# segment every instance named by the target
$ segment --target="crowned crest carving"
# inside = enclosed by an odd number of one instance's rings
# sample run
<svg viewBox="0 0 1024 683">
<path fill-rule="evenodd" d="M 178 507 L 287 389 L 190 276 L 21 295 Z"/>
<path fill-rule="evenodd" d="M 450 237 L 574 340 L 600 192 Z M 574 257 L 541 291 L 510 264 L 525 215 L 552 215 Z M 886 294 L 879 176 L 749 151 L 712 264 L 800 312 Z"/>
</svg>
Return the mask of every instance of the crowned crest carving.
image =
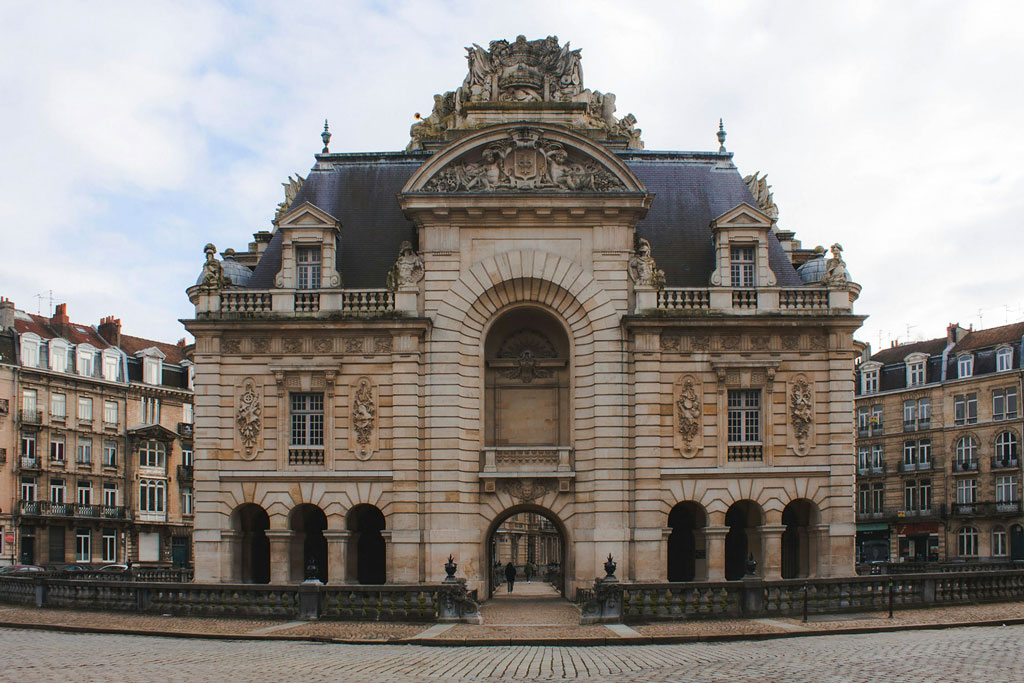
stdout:
<svg viewBox="0 0 1024 683">
<path fill-rule="evenodd" d="M 798 377 L 794 383 L 790 395 L 790 416 L 796 438 L 798 442 L 798 450 L 805 450 L 808 442 L 813 421 L 813 396 L 811 387 L 805 377 Z"/>
<path fill-rule="evenodd" d="M 626 190 L 624 183 L 595 160 L 584 156 L 577 150 L 568 148 L 563 144 L 545 137 L 543 131 L 533 128 L 525 127 L 511 131 L 508 138 L 494 142 L 442 168 L 422 187 L 425 192 L 470 192 L 525 191 L 601 192 Z"/>
<path fill-rule="evenodd" d="M 555 489 L 556 483 L 550 480 L 537 478 L 531 479 L 512 479 L 502 480 L 500 484 L 500 489 L 521 503 L 528 503 L 543 497 Z"/>
<path fill-rule="evenodd" d="M 491 41 L 486 49 L 477 44 L 467 48 L 468 71 L 461 87 L 453 91 L 435 95 L 432 113 L 411 126 L 411 149 L 423 147 L 423 142 L 444 140 L 447 131 L 473 129 L 482 122 L 474 118 L 474 110 L 491 106 L 506 110 L 518 104 L 525 105 L 521 113 L 526 116 L 543 118 L 543 111 L 574 112 L 571 125 L 610 140 L 616 140 L 633 150 L 642 148 L 641 131 L 635 127 L 636 119 L 631 113 L 619 120 L 615 116 L 615 95 L 584 88 L 580 49 L 572 50 L 568 42 L 562 47 L 555 35 L 533 41 L 519 35 L 515 41 L 499 40 Z"/>
<path fill-rule="evenodd" d="M 243 447 L 246 459 L 254 457 L 261 429 L 262 411 L 260 396 L 252 379 L 248 379 L 244 382 L 239 399 L 236 414 L 236 423 Z"/>
<path fill-rule="evenodd" d="M 507 338 L 502 344 L 497 353 L 499 359 L 513 359 L 513 364 L 501 372 L 502 376 L 508 379 L 518 379 L 525 383 L 530 383 L 536 378 L 546 378 L 552 376 L 553 372 L 541 359 L 552 359 L 557 357 L 557 352 L 549 340 L 543 335 L 533 330 L 524 330 Z"/>
</svg>

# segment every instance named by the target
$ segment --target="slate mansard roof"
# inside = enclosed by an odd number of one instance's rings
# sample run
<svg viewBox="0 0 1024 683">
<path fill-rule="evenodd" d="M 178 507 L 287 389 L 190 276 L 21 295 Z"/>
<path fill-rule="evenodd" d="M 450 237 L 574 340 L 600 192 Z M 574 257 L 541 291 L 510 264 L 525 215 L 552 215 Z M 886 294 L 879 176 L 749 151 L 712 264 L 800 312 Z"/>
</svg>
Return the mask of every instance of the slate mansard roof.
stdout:
<svg viewBox="0 0 1024 683">
<path fill-rule="evenodd" d="M 668 286 L 707 287 L 715 263 L 710 222 L 742 202 L 758 206 L 727 153 L 628 151 L 616 153 L 654 196 L 651 208 L 638 225 L 639 236 L 649 240 L 659 267 L 665 271 Z M 313 168 L 291 205 L 309 202 L 335 217 L 342 224 L 339 268 L 346 288 L 380 288 L 403 240 L 416 241 L 415 229 L 400 210 L 396 197 L 413 174 L 431 156 L 431 152 L 398 152 L 374 154 L 330 154 L 317 157 L 322 166 L 330 163 L 331 168 Z M 281 263 L 281 232 L 276 231 L 246 287 L 253 289 L 271 288 Z M 769 234 L 769 261 L 780 286 L 802 286 L 802 281 L 774 234 Z"/>
</svg>

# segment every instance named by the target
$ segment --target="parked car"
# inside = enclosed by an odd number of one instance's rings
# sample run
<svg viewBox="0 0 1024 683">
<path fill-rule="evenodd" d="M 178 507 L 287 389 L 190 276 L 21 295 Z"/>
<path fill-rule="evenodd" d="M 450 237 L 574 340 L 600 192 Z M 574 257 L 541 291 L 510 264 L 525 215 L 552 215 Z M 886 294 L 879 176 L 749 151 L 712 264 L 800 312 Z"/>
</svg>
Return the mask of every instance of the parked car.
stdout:
<svg viewBox="0 0 1024 683">
<path fill-rule="evenodd" d="M 5 574 L 29 574 L 46 571 L 44 567 L 33 565 L 23 565 L 20 564 L 16 565 L 12 565 L 0 567 L 0 573 Z"/>
<path fill-rule="evenodd" d="M 94 566 L 86 563 L 68 563 L 66 564 L 53 565 L 45 567 L 47 570 L 59 572 L 90 572 L 95 571 Z"/>
<path fill-rule="evenodd" d="M 128 571 L 128 566 L 125 564 L 111 564 L 100 567 L 97 571 L 104 573 L 122 573 Z"/>
</svg>

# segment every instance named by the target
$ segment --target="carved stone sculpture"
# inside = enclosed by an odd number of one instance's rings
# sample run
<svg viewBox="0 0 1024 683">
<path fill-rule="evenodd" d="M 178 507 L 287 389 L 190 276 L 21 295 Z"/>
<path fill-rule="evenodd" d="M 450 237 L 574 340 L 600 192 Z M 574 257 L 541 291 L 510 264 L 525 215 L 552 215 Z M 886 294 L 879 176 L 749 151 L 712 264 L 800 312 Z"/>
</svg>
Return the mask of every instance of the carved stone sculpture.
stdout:
<svg viewBox="0 0 1024 683">
<path fill-rule="evenodd" d="M 506 339 L 498 350 L 497 357 L 501 359 L 510 359 L 514 362 L 501 372 L 502 376 L 509 379 L 518 379 L 525 383 L 530 383 L 536 378 L 543 378 L 552 377 L 553 370 L 545 366 L 544 360 L 557 358 L 557 352 L 549 340 L 541 334 L 532 330 L 523 330 Z"/>
<path fill-rule="evenodd" d="M 256 447 L 261 428 L 262 410 L 258 393 L 252 380 L 247 380 L 243 386 L 243 390 L 239 398 L 236 416 L 236 423 L 246 455 L 251 457 Z"/>
<path fill-rule="evenodd" d="M 841 256 L 843 248 L 839 243 L 834 243 L 830 249 L 832 257 L 827 260 L 824 281 L 829 285 L 844 285 L 849 281 L 845 263 Z"/>
<path fill-rule="evenodd" d="M 221 262 L 216 259 L 216 247 L 211 242 L 204 246 L 204 251 L 206 258 L 201 277 L 201 284 L 208 289 L 213 290 L 218 290 L 231 284 L 230 280 L 224 275 L 223 268 Z"/>
<path fill-rule="evenodd" d="M 630 277 L 635 284 L 639 286 L 662 288 L 665 281 L 664 271 L 658 269 L 655 261 L 651 255 L 651 246 L 648 240 L 640 238 L 634 254 L 629 260 L 628 267 Z"/>
<path fill-rule="evenodd" d="M 275 214 L 275 220 L 288 211 L 302 186 L 305 180 L 302 176 L 297 173 L 294 179 L 289 175 L 287 182 L 282 183 L 285 193 L 285 197 L 284 201 L 278 204 Z"/>
<path fill-rule="evenodd" d="M 778 221 L 779 213 L 777 205 L 775 204 L 771 187 L 767 182 L 767 175 L 760 177 L 759 172 L 744 177 L 744 181 L 754 198 L 759 208 L 775 223 Z"/>
<path fill-rule="evenodd" d="M 376 417 L 376 407 L 370 382 L 363 378 L 359 383 L 354 396 L 352 412 L 353 428 L 355 432 L 356 441 L 359 446 L 360 453 L 367 454 L 372 440 Z"/>
<path fill-rule="evenodd" d="M 571 50 L 568 42 L 561 47 L 556 36 L 530 41 L 519 35 L 515 41 L 499 40 L 490 42 L 487 49 L 477 44 L 467 48 L 467 74 L 460 88 L 435 96 L 431 114 L 415 123 L 410 130 L 410 148 L 421 148 L 423 142 L 444 140 L 446 131 L 472 128 L 474 124 L 465 113 L 474 106 L 485 106 L 490 103 L 506 105 L 518 103 L 582 103 L 587 106 L 581 120 L 573 123 L 591 132 L 598 131 L 610 140 L 625 140 L 627 148 L 638 149 L 644 147 L 632 113 L 619 120 L 615 119 L 615 95 L 585 89 L 581 63 L 581 50 Z"/>
<path fill-rule="evenodd" d="M 410 241 L 403 241 L 400 246 L 398 258 L 389 271 L 387 277 L 386 285 L 389 290 L 394 291 L 404 287 L 413 287 L 424 278 L 424 267 L 422 259 L 415 251 Z"/>
<path fill-rule="evenodd" d="M 806 379 L 800 377 L 794 384 L 790 396 L 791 419 L 796 437 L 799 442 L 806 442 L 809 437 L 811 425 L 813 421 L 813 398 L 811 388 Z"/>
<path fill-rule="evenodd" d="M 683 383 L 676 404 L 678 423 L 678 430 L 687 448 L 691 446 L 699 433 L 701 425 L 701 416 L 702 410 L 701 403 L 692 378 L 687 377 Z"/>
<path fill-rule="evenodd" d="M 542 497 L 555 488 L 555 482 L 545 479 L 513 479 L 509 480 L 502 480 L 500 489 L 521 503 L 528 503 Z"/>
<path fill-rule="evenodd" d="M 492 143 L 481 150 L 478 158 L 470 157 L 448 164 L 423 185 L 423 191 L 432 192 L 555 191 L 578 192 L 601 192 L 625 189 L 625 184 L 592 158 L 585 158 L 576 151 L 572 154 L 559 142 L 547 139 L 540 130 L 524 127 L 510 133 L 509 138 Z"/>
</svg>

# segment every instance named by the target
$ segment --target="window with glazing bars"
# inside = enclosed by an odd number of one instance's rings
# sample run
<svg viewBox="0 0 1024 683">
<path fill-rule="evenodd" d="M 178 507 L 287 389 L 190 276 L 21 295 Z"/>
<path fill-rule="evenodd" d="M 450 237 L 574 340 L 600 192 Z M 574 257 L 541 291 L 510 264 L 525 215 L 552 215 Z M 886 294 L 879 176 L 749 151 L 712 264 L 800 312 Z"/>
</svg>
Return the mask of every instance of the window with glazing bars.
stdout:
<svg viewBox="0 0 1024 683">
<path fill-rule="evenodd" d="M 731 259 L 731 278 L 732 286 L 737 287 L 754 287 L 754 246 L 733 246 L 730 251 Z"/>
<path fill-rule="evenodd" d="M 321 247 L 296 247 L 297 281 L 296 289 L 319 289 L 321 280 Z"/>
<path fill-rule="evenodd" d="M 291 446 L 323 446 L 324 407 L 323 393 L 292 393 L 291 398 Z"/>
<path fill-rule="evenodd" d="M 760 390 L 730 390 L 728 394 L 728 442 L 733 443 L 760 443 Z"/>
</svg>

